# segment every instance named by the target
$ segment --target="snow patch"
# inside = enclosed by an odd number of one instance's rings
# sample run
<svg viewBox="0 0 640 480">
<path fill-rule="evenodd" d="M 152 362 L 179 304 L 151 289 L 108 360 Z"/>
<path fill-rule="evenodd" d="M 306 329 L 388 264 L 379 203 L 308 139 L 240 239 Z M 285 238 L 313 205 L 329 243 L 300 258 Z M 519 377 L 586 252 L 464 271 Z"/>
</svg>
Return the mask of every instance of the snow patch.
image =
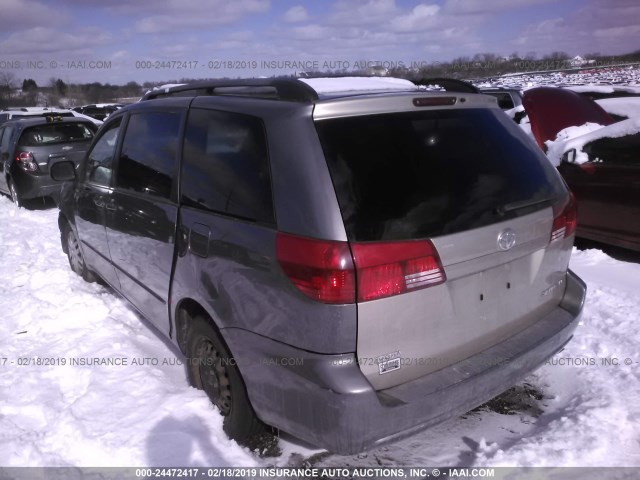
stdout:
<svg viewBox="0 0 640 480">
<path fill-rule="evenodd" d="M 325 94 L 356 91 L 378 91 L 385 90 L 398 91 L 417 90 L 420 88 L 410 81 L 391 77 L 338 77 L 334 78 L 300 78 L 299 80 L 307 84 L 319 94 Z"/>
<path fill-rule="evenodd" d="M 622 97 L 618 98 L 611 98 L 595 100 L 604 110 L 611 114 L 628 118 L 640 117 L 640 97 Z"/>
<path fill-rule="evenodd" d="M 587 155 L 583 150 L 584 146 L 589 143 L 602 138 L 617 138 L 633 134 L 640 132 L 640 116 L 605 126 L 593 123 L 587 123 L 581 126 L 573 127 L 569 127 L 559 132 L 555 140 L 545 142 L 548 150 L 546 155 L 555 166 L 559 166 L 565 153 L 573 149 L 576 151 L 575 163 L 581 164 L 587 162 L 589 159 Z"/>
</svg>

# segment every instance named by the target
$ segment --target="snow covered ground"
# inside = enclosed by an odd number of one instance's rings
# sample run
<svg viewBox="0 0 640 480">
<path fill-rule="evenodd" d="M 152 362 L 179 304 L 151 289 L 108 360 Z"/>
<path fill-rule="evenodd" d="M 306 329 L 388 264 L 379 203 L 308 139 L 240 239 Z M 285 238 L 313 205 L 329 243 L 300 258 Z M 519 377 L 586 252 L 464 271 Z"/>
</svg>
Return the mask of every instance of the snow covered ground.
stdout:
<svg viewBox="0 0 640 480">
<path fill-rule="evenodd" d="M 230 441 L 222 432 L 222 419 L 204 394 L 188 386 L 181 355 L 125 302 L 104 286 L 86 283 L 72 273 L 60 248 L 56 209 L 17 210 L 7 198 L 0 196 L 0 339 L 0 466 L 433 466 L 640 466 L 640 301 L 640 254 L 625 254 L 623 259 L 612 258 L 597 248 L 574 250 L 571 266 L 588 284 L 589 290 L 582 324 L 565 350 L 517 386 L 481 408 L 407 439 L 369 452 L 347 457 L 328 454 L 283 435 L 277 456 L 262 456 Z M 574 84 L 623 79 L 631 85 L 640 85 L 640 69 L 616 69 L 594 77 L 587 74 L 506 77 L 495 83 L 530 87 L 542 84 Z M 100 364 L 107 357 L 117 365 Z"/>
<path fill-rule="evenodd" d="M 598 91 L 602 93 L 610 93 L 619 88 L 629 93 L 640 93 L 640 69 L 636 66 L 617 66 L 609 68 L 548 73 L 534 72 L 529 73 L 525 72 L 510 74 L 474 82 L 479 87 L 499 86 L 521 88 L 530 88 L 543 85 L 566 86 L 575 91 Z M 599 86 L 594 89 L 594 85 Z"/>
<path fill-rule="evenodd" d="M 567 348 L 519 385 L 486 406 L 400 442 L 362 454 L 345 457 L 314 450 L 290 438 L 280 438 L 280 455 L 265 458 L 228 440 L 222 431 L 222 420 L 203 393 L 188 386 L 180 354 L 167 343 L 120 298 L 100 284 L 88 284 L 72 273 L 60 248 L 56 209 L 17 210 L 7 197 L 0 197 L 0 339 L 0 466 L 434 466 L 640 466 L 640 295 L 640 255 L 629 255 L 631 261 L 617 260 L 597 249 L 575 250 L 570 265 L 590 286 L 583 321 Z M 93 358 L 119 359 L 120 365 L 99 365 Z"/>
</svg>

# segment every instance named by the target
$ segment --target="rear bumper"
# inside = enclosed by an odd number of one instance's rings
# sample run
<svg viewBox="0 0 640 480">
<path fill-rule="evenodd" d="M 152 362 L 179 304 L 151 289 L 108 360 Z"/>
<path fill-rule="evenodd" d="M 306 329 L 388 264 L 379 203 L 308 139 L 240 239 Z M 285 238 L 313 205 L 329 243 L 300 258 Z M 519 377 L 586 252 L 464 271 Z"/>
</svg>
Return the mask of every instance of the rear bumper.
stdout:
<svg viewBox="0 0 640 480">
<path fill-rule="evenodd" d="M 586 293 L 586 285 L 570 271 L 567 276 L 567 288 L 560 306 L 533 325 L 495 346 L 456 364 L 402 385 L 376 392 L 360 371 L 353 354 L 335 355 L 322 355 L 299 350 L 240 329 L 225 329 L 224 334 L 244 378 L 252 405 L 262 420 L 308 442 L 341 454 L 352 454 L 416 432 L 468 411 L 501 393 L 528 375 L 561 349 L 572 337 L 580 318 Z"/>
<path fill-rule="evenodd" d="M 20 170 L 17 167 L 12 170 L 12 178 L 15 183 L 18 194 L 23 199 L 29 199 L 48 196 L 58 198 L 60 193 L 61 183 L 52 180 L 48 173 L 35 175 L 29 174 Z"/>
</svg>

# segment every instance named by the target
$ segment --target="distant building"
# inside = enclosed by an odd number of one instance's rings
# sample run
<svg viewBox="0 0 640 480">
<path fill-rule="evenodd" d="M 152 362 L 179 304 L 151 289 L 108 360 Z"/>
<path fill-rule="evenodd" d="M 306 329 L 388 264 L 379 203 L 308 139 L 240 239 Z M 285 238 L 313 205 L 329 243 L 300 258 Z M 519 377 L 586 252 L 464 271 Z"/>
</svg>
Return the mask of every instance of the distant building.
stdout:
<svg viewBox="0 0 640 480">
<path fill-rule="evenodd" d="M 387 68 L 381 65 L 373 65 L 367 69 L 367 74 L 373 76 L 386 76 L 390 73 L 389 72 Z"/>
<path fill-rule="evenodd" d="M 569 64 L 573 67 L 580 67 L 585 65 L 589 63 L 587 60 L 582 57 L 578 55 L 573 58 L 574 59 L 569 60 Z"/>
</svg>

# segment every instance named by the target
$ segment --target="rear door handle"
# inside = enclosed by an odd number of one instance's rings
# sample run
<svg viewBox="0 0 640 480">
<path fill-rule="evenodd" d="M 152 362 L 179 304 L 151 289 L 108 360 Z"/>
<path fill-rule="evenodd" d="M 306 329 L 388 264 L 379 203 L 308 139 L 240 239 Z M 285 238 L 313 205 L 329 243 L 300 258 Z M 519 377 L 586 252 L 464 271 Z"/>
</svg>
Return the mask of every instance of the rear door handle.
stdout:
<svg viewBox="0 0 640 480">
<path fill-rule="evenodd" d="M 104 203 L 105 209 L 110 211 L 114 211 L 116 210 L 116 206 L 115 201 L 111 200 Z"/>
</svg>

